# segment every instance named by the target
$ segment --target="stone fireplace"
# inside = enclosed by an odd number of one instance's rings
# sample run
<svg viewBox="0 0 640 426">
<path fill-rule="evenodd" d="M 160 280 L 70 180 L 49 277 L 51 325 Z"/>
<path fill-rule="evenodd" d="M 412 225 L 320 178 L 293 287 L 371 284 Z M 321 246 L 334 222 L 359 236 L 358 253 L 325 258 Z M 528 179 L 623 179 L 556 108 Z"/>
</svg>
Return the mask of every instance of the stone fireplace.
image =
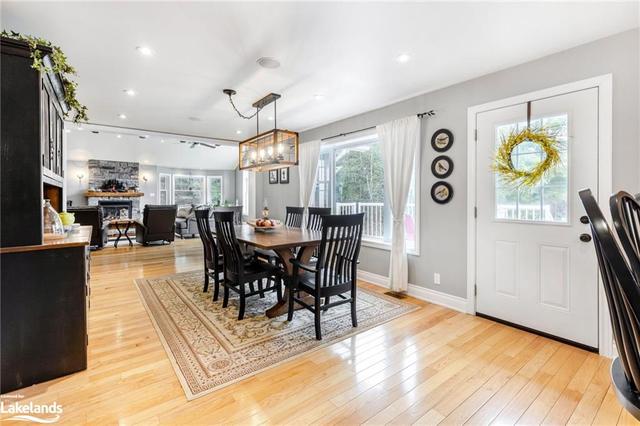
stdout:
<svg viewBox="0 0 640 426">
<path fill-rule="evenodd" d="M 138 216 L 140 209 L 140 198 L 143 194 L 138 190 L 139 182 L 139 162 L 128 162 L 92 159 L 88 161 L 89 175 L 88 179 L 89 189 L 86 193 L 88 205 L 102 205 L 105 218 L 121 218 L 121 209 L 128 210 L 125 217 L 132 218 Z"/>
</svg>

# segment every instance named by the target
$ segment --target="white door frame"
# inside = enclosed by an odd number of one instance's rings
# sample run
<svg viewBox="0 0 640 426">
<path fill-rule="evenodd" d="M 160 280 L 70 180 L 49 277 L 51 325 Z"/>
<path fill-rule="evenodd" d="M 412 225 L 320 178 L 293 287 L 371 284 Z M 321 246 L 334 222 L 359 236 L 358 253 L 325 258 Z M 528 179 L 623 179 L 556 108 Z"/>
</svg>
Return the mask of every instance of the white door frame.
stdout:
<svg viewBox="0 0 640 426">
<path fill-rule="evenodd" d="M 477 159 L 476 144 L 476 120 L 479 113 L 577 91 L 593 88 L 598 88 L 598 164 L 599 168 L 598 179 L 598 203 L 602 206 L 608 206 L 609 198 L 612 191 L 612 74 L 600 76 L 516 96 L 475 106 L 468 107 L 467 140 L 468 147 L 467 168 L 467 303 L 467 312 L 476 315 L 476 298 L 475 294 L 476 276 L 476 219 L 475 215 L 476 199 L 476 163 Z M 613 357 L 613 339 L 608 308 L 600 276 L 598 276 L 598 299 L 599 354 L 606 356 Z M 609 208 L 603 208 L 604 215 L 610 220 Z"/>
</svg>

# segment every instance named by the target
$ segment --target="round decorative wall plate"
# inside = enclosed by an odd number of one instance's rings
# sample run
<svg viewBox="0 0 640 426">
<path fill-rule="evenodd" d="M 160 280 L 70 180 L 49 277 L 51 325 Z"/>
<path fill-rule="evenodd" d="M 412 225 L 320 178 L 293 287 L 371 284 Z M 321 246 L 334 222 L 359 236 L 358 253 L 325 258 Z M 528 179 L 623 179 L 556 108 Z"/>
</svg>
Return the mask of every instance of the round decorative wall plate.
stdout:
<svg viewBox="0 0 640 426">
<path fill-rule="evenodd" d="M 433 175 L 438 178 L 442 179 L 450 176 L 453 171 L 453 162 L 451 158 L 445 155 L 441 155 L 434 159 L 431 165 L 431 170 Z"/>
<path fill-rule="evenodd" d="M 438 129 L 433 135 L 431 139 L 431 144 L 434 150 L 438 152 L 445 152 L 450 148 L 453 143 L 454 139 L 453 135 L 450 130 L 444 129 Z"/>
<path fill-rule="evenodd" d="M 443 181 L 439 181 L 434 184 L 431 189 L 431 196 L 433 200 L 437 203 L 441 204 L 445 204 L 449 202 L 453 195 L 453 189 L 449 183 Z"/>
</svg>

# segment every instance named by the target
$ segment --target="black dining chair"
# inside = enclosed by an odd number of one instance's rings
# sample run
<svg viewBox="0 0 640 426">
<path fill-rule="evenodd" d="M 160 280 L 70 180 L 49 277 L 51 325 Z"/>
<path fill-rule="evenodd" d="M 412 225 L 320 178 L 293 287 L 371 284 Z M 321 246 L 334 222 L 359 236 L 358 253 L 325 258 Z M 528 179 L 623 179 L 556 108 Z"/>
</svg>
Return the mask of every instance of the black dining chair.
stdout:
<svg viewBox="0 0 640 426">
<path fill-rule="evenodd" d="M 321 230 L 322 222 L 321 218 L 324 216 L 331 215 L 331 208 L 317 207 L 308 207 L 308 215 L 307 219 L 306 228 L 310 230 L 314 230 L 318 231 Z"/>
<path fill-rule="evenodd" d="M 286 209 L 285 222 L 285 226 L 290 227 L 295 227 L 299 228 L 302 227 L 302 222 L 304 214 L 304 207 L 295 207 L 287 206 Z"/>
<path fill-rule="evenodd" d="M 640 401 L 637 393 L 640 389 L 640 284 L 632 272 L 601 211 L 589 188 L 579 192 L 580 198 L 588 216 L 605 294 L 610 313 L 613 334 L 619 356 L 612 364 L 611 373 L 613 385 L 619 400 L 637 419 L 640 414 Z"/>
<path fill-rule="evenodd" d="M 218 248 L 216 241 L 212 234 L 210 226 L 210 212 L 209 208 L 200 208 L 195 210 L 195 214 L 197 226 L 200 238 L 202 242 L 204 251 L 204 283 L 203 292 L 207 292 L 209 286 L 210 278 L 214 279 L 214 284 L 213 301 L 217 301 L 219 293 L 220 274 L 223 272 L 223 257 Z"/>
<path fill-rule="evenodd" d="M 294 310 L 294 300 L 314 314 L 316 339 L 322 340 L 321 325 L 321 312 L 345 303 L 350 303 L 352 327 L 357 327 L 356 301 L 357 277 L 357 263 L 361 244 L 364 213 L 349 215 L 330 215 L 322 217 L 322 237 L 319 249 L 318 261 L 312 265 L 302 263 L 296 259 L 292 259 L 293 269 L 291 281 L 288 290 L 288 320 L 292 321 Z M 314 306 L 309 305 L 301 298 L 296 297 L 296 292 L 306 293 L 314 297 Z M 334 302 L 321 304 L 322 299 L 327 299 L 337 295 L 338 300 Z M 348 297 L 343 294 L 350 293 Z"/>
<path fill-rule="evenodd" d="M 636 276 L 636 280 L 640 280 L 640 203 L 634 196 L 629 193 L 624 191 L 620 191 L 610 197 L 610 207 L 613 223 L 632 270 Z"/>
<path fill-rule="evenodd" d="M 223 253 L 223 285 L 224 289 L 223 308 L 228 307 L 229 291 L 232 290 L 239 295 L 239 305 L 238 320 L 243 320 L 245 311 L 246 298 L 257 294 L 264 298 L 264 292 L 271 290 L 276 292 L 278 301 L 282 301 L 281 284 L 281 274 L 280 269 L 273 265 L 259 260 L 254 256 L 249 257 L 242 252 L 240 244 L 236 238 L 233 212 L 214 212 L 216 235 L 218 243 Z M 267 284 L 272 283 L 269 287 L 263 288 L 263 280 L 267 280 Z M 253 289 L 253 282 L 258 282 L 258 290 Z M 248 283 L 250 287 L 248 293 L 246 287 Z"/>
</svg>

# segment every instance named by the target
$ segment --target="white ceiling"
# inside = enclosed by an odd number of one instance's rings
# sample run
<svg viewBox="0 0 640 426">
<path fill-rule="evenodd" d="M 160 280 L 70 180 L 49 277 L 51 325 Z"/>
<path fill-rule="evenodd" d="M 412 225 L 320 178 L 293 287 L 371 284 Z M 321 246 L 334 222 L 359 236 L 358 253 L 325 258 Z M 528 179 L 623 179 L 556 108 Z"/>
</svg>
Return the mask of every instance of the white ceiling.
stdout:
<svg viewBox="0 0 640 426">
<path fill-rule="evenodd" d="M 67 133 L 66 156 L 68 160 L 83 161 L 94 159 L 137 162 L 141 164 L 162 166 L 181 169 L 226 170 L 233 170 L 237 167 L 238 159 L 238 149 L 235 143 L 226 143 L 204 138 L 198 138 L 153 132 L 141 132 L 123 128 L 117 128 L 93 125 L 85 125 L 78 127 L 67 122 Z M 193 145 L 193 141 L 200 144 Z"/>
<path fill-rule="evenodd" d="M 78 72 L 78 98 L 89 107 L 90 122 L 205 136 L 242 139 L 255 134 L 255 123 L 237 118 L 221 91 L 224 87 L 238 90 L 237 103 L 246 114 L 252 112 L 250 104 L 272 91 L 284 95 L 278 105 L 278 127 L 301 131 L 398 101 L 412 96 L 524 62 L 638 26 L 638 2 L 501 3 L 320 3 L 94 2 L 54 2 L 38 3 L 2 1 L 2 28 L 44 37 L 61 46 Z M 262 56 L 276 57 L 283 65 L 277 70 L 260 69 L 255 60 Z M 143 58 L 134 48 L 147 44 L 155 55 Z M 402 65 L 394 59 L 402 53 L 408 53 L 412 60 Z M 265 117 L 272 114 L 266 107 L 262 129 L 273 126 Z M 125 88 L 134 88 L 138 93 L 134 98 L 123 94 Z M 126 113 L 127 120 L 118 119 L 118 113 Z M 315 94 L 325 95 L 323 100 L 315 100 Z"/>
</svg>

